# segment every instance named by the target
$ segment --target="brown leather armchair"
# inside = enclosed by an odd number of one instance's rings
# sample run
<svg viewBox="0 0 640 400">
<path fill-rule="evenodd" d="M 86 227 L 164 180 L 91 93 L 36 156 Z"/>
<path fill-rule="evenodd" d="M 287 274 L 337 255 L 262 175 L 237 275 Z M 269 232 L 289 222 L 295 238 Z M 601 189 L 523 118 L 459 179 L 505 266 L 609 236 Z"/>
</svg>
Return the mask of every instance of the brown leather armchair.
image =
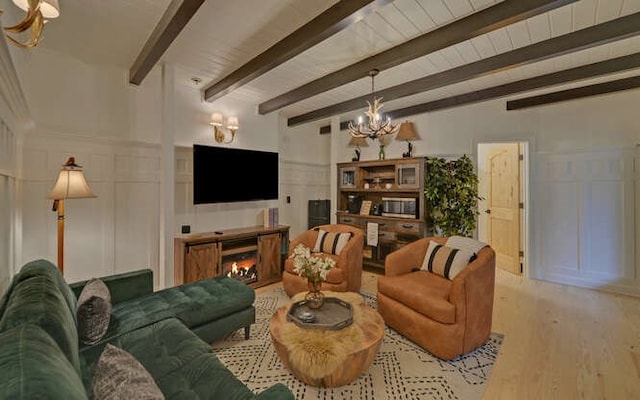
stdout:
<svg viewBox="0 0 640 400">
<path fill-rule="evenodd" d="M 322 290 L 345 292 L 359 292 L 361 286 L 362 272 L 362 255 L 364 240 L 364 234 L 363 230 L 354 226 L 343 224 L 328 224 L 316 227 L 302 233 L 290 242 L 289 251 L 291 255 L 295 247 L 301 243 L 313 250 L 318 236 L 319 229 L 329 232 L 351 232 L 352 236 L 342 249 L 338 255 L 325 254 L 333 259 L 336 263 L 322 284 Z M 307 279 L 297 275 L 294 271 L 293 259 L 289 257 L 285 261 L 285 265 L 282 279 L 284 290 L 290 297 L 299 292 L 308 291 Z"/>
<path fill-rule="evenodd" d="M 451 280 L 431 272 L 419 270 L 423 262 L 430 239 L 445 245 L 447 238 L 437 237 L 430 237 L 417 240 L 387 255 L 385 262 L 385 275 L 378 278 L 377 307 L 387 325 L 439 358 L 448 360 L 468 352 L 485 343 L 489 338 L 491 331 L 495 281 L 495 251 L 489 247 L 484 247 L 477 253 L 477 257 Z"/>
</svg>

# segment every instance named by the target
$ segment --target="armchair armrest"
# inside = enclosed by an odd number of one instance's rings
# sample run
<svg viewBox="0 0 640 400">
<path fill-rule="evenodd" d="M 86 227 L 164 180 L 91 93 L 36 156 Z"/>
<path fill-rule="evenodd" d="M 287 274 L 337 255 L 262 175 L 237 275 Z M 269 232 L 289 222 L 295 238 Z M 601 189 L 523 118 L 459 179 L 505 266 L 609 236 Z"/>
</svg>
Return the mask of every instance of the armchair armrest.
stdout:
<svg viewBox="0 0 640 400">
<path fill-rule="evenodd" d="M 473 261 L 461 272 L 453 279 L 450 295 L 450 301 L 456 305 L 456 310 L 461 313 L 456 318 L 465 318 L 465 326 L 473 332 L 485 332 L 487 335 L 491 328 L 492 315 L 494 299 L 495 279 L 495 251 L 489 247 L 485 247 L 478 252 L 477 258 Z"/>
<path fill-rule="evenodd" d="M 302 233 L 295 238 L 290 241 L 289 249 L 289 253 L 293 255 L 293 251 L 298 244 L 302 244 L 308 248 L 313 249 L 315 243 L 318 236 L 318 230 L 309 230 Z"/>
<path fill-rule="evenodd" d="M 115 304 L 142 296 L 148 294 L 153 293 L 153 271 L 150 269 L 142 269 L 134 271 L 111 275 L 99 278 L 106 284 L 110 292 L 112 304 Z M 86 280 L 69 284 L 76 297 L 79 296 L 87 281 Z"/>
</svg>

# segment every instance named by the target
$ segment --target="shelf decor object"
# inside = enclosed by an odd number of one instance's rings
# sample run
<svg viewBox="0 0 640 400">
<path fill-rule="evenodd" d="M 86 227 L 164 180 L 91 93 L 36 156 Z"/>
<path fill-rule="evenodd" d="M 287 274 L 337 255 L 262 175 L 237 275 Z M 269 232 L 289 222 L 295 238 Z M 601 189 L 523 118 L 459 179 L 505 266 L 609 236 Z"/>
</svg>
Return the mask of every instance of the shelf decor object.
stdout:
<svg viewBox="0 0 640 400">
<path fill-rule="evenodd" d="M 352 136 L 347 146 L 350 147 L 357 147 L 354 151 L 355 154 L 351 161 L 360 161 L 361 149 L 359 148 L 364 147 L 369 147 L 368 142 L 367 144 L 366 138 L 360 137 L 354 137 Z"/>
<path fill-rule="evenodd" d="M 227 144 L 233 142 L 236 132 L 239 128 L 238 118 L 235 116 L 229 116 L 227 119 L 227 124 L 226 128 L 231 134 L 229 139 L 227 139 L 224 131 L 223 130 L 223 122 L 224 118 L 222 114 L 218 112 L 214 112 L 211 116 L 211 120 L 210 125 L 214 126 L 214 139 L 219 143 L 223 143 Z"/>
<path fill-rule="evenodd" d="M 405 140 L 407 142 L 408 148 L 407 152 L 402 154 L 403 157 L 406 158 L 412 157 L 413 146 L 410 141 L 413 140 L 419 140 L 420 138 L 414 128 L 414 123 L 406 121 L 400 125 L 399 131 L 395 139 L 399 141 Z"/>
<path fill-rule="evenodd" d="M 46 22 L 50 19 L 57 18 L 60 14 L 60 9 L 58 0 L 13 0 L 13 3 L 27 13 L 24 19 L 15 25 L 4 27 L 4 31 L 15 34 L 20 34 L 30 29 L 29 41 L 21 42 L 7 34 L 6 36 L 9 41 L 18 47 L 23 48 L 29 48 L 36 47 L 42 39 L 42 32 Z M 2 10 L 0 10 L 0 15 L 2 14 Z"/>
<path fill-rule="evenodd" d="M 47 198 L 54 200 L 52 211 L 57 211 L 58 239 L 58 256 L 57 263 L 61 273 L 64 273 L 64 202 L 66 199 L 87 198 L 93 198 L 97 197 L 90 189 L 85 179 L 81 166 L 75 163 L 75 157 L 70 157 L 60 170 L 59 175 L 54 187 Z"/>
</svg>

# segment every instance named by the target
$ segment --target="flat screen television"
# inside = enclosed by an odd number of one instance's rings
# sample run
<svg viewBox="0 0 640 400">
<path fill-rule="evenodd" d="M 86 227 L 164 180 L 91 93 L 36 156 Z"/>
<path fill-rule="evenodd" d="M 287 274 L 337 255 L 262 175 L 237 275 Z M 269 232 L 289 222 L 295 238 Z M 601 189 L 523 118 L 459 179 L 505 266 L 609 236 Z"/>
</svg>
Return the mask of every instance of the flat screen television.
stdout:
<svg viewBox="0 0 640 400">
<path fill-rule="evenodd" d="M 278 199 L 279 191 L 279 161 L 277 152 L 271 152 L 201 145 L 193 145 L 193 198 L 194 204 L 202 204 L 270 200 Z"/>
</svg>

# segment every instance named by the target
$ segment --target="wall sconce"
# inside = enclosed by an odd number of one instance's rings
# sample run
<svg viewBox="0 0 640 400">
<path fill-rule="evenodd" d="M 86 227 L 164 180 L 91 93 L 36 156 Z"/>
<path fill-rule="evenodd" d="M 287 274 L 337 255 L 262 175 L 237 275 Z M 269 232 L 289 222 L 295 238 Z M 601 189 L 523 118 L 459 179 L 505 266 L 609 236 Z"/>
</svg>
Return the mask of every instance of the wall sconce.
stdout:
<svg viewBox="0 0 640 400">
<path fill-rule="evenodd" d="M 58 230 L 58 267 L 62 274 L 64 271 L 64 203 L 65 199 L 78 198 L 92 198 L 96 197 L 89 187 L 85 179 L 81 166 L 75 164 L 75 157 L 70 157 L 60 170 L 59 175 L 54 187 L 47 197 L 54 200 L 52 211 L 57 211 Z"/>
<path fill-rule="evenodd" d="M 413 147 L 409 140 L 419 140 L 420 138 L 414 128 L 414 123 L 406 121 L 400 125 L 399 131 L 395 139 L 398 140 L 407 140 L 408 148 L 407 152 L 402 154 L 404 158 L 412 157 L 412 151 Z"/>
<path fill-rule="evenodd" d="M 226 135 L 223 130 L 223 122 L 224 116 L 220 113 L 216 112 L 211 114 L 211 120 L 210 124 L 214 127 L 214 137 L 217 143 L 232 143 L 235 137 L 235 134 L 239 127 L 238 118 L 234 116 L 227 117 L 227 124 L 226 129 L 228 129 L 231 134 L 231 138 L 229 140 L 225 140 Z"/>
<path fill-rule="evenodd" d="M 15 45 L 22 48 L 29 48 L 37 46 L 42 38 L 42 33 L 44 26 L 48 19 L 57 18 L 60 14 L 60 9 L 58 0 L 12 0 L 15 5 L 28 13 L 24 19 L 14 26 L 9 26 L 4 28 L 5 31 L 18 34 L 31 29 L 29 41 L 23 43 L 6 34 L 9 41 Z M 0 10 L 1 15 L 3 10 Z"/>
</svg>

